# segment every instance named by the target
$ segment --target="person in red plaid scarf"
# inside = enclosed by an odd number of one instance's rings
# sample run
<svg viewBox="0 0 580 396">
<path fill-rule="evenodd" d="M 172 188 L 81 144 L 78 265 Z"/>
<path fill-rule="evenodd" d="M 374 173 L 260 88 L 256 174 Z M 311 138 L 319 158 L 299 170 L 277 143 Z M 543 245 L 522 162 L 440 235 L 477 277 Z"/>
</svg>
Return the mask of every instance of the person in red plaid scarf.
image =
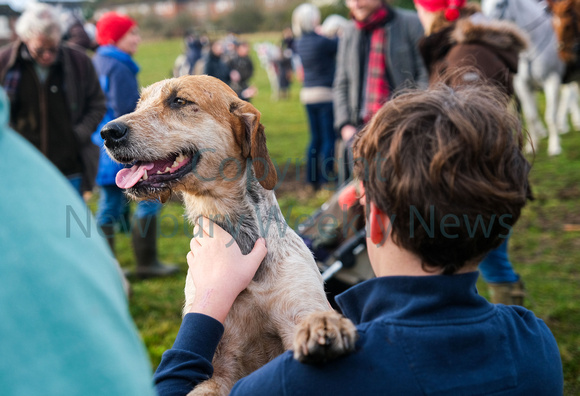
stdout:
<svg viewBox="0 0 580 396">
<path fill-rule="evenodd" d="M 427 85 L 427 73 L 418 49 L 418 43 L 425 33 L 415 12 L 391 7 L 383 0 L 345 0 L 353 20 L 350 26 L 346 27 L 340 40 L 337 58 L 337 69 L 333 88 L 334 102 L 335 127 L 348 147 L 352 138 L 362 127 L 396 91 L 405 88 Z"/>
</svg>

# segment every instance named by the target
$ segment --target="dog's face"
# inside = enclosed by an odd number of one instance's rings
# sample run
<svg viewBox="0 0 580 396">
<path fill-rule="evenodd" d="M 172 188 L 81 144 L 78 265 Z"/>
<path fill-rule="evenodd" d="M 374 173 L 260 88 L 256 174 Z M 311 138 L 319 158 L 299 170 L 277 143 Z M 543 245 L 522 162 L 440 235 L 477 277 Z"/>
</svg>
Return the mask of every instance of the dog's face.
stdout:
<svg viewBox="0 0 580 396">
<path fill-rule="evenodd" d="M 275 169 L 268 155 L 263 127 L 260 123 L 260 113 L 250 104 L 241 100 L 227 85 L 215 78 L 207 76 L 186 76 L 158 82 L 145 89 L 134 112 L 120 117 L 104 126 L 101 132 L 107 152 L 114 160 L 129 165 L 117 174 L 116 181 L 118 186 L 127 190 L 130 195 L 137 199 L 158 198 L 163 202 L 169 198 L 172 191 L 183 191 L 194 194 L 208 195 L 217 198 L 222 194 L 231 194 L 233 188 L 240 188 L 246 181 L 248 165 L 251 161 L 257 179 L 264 188 L 273 189 L 277 181 Z"/>
</svg>

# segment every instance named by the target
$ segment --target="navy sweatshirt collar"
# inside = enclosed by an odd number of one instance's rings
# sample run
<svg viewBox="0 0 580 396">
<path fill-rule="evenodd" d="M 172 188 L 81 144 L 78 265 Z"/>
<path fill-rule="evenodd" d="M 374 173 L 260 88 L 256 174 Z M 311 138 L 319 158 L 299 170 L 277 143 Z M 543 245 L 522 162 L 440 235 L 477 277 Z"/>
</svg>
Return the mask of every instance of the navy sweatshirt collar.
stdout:
<svg viewBox="0 0 580 396">
<path fill-rule="evenodd" d="M 438 321 L 442 323 L 456 323 L 477 320 L 482 315 L 489 314 L 495 307 L 478 294 L 476 287 L 478 271 L 458 275 L 422 276 L 415 277 L 407 276 L 394 276 L 374 278 L 353 287 L 336 297 L 336 301 L 344 314 L 356 325 L 378 319 L 416 324 Z"/>
</svg>

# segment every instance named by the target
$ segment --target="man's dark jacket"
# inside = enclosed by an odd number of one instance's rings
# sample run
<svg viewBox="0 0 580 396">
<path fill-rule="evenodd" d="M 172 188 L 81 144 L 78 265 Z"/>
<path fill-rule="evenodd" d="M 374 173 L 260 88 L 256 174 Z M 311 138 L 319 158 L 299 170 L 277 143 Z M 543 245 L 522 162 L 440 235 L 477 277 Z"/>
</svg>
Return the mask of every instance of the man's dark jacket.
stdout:
<svg viewBox="0 0 580 396">
<path fill-rule="evenodd" d="M 12 110 L 10 124 L 20 133 L 24 135 L 59 168 L 75 168 L 60 157 L 55 144 L 74 146 L 80 159 L 85 188 L 90 189 L 93 185 L 98 164 L 99 149 L 91 141 L 91 137 L 106 111 L 105 99 L 91 60 L 80 47 L 63 43 L 60 47 L 57 59 L 51 67 L 44 88 L 34 73 L 33 62 L 24 45 L 20 40 L 7 45 L 0 49 L 0 81 L 8 94 L 12 107 L 29 100 L 38 99 L 27 104 L 36 120 L 32 120 L 30 115 L 25 115 L 17 109 Z M 26 86 L 31 88 L 31 92 L 23 92 L 20 85 L 25 81 L 29 82 Z M 62 104 L 51 102 L 52 97 L 62 100 Z M 26 125 L 26 131 L 19 131 L 17 125 Z M 58 114 L 45 114 L 47 109 L 52 109 Z M 30 84 L 30 81 L 36 81 L 36 86 Z M 17 119 L 19 115 L 29 119 Z M 66 135 L 72 130 L 72 137 Z M 56 163 L 65 161 L 61 166 Z M 64 148 L 60 147 L 62 154 Z"/>
</svg>

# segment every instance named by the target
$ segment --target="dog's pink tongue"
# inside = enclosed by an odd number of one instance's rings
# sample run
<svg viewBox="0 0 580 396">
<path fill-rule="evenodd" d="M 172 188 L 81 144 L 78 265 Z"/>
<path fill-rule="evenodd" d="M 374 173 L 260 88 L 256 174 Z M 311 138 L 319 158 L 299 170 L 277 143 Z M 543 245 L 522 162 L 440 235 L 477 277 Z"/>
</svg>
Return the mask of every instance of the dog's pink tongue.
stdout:
<svg viewBox="0 0 580 396">
<path fill-rule="evenodd" d="M 118 187 L 125 189 L 133 187 L 141 178 L 144 174 L 146 170 L 150 170 L 154 167 L 154 163 L 139 164 L 141 165 L 136 164 L 130 168 L 125 168 L 121 170 L 117 173 L 115 181 Z"/>
</svg>

